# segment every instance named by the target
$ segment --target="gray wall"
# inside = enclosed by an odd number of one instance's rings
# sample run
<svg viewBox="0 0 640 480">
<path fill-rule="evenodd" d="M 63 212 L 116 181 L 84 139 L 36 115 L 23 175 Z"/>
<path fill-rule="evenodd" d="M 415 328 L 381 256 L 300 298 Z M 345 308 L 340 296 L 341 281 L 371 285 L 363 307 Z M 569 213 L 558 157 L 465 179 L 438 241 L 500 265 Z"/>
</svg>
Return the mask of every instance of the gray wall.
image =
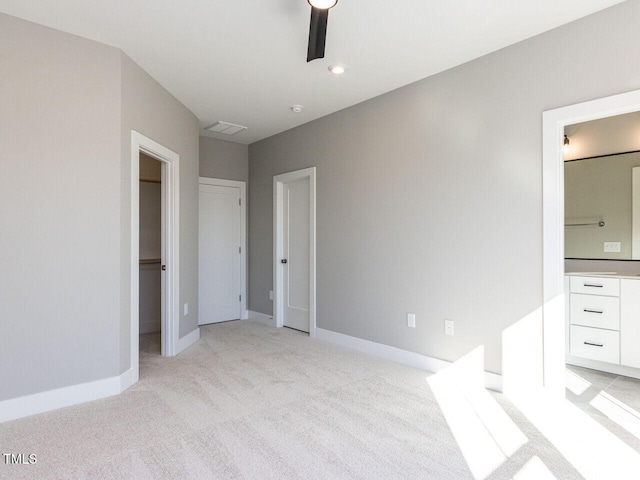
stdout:
<svg viewBox="0 0 640 480">
<path fill-rule="evenodd" d="M 113 376 L 119 374 L 120 290 L 120 200 L 121 178 L 120 151 L 120 51 L 106 46 L 0 14 L 0 53 L 2 73 L 0 79 L 0 162 L 4 171 L 0 178 L 0 254 L 3 263 L 0 278 L 0 400 Z"/>
<path fill-rule="evenodd" d="M 133 128 L 180 154 L 180 242 L 180 303 L 190 302 L 190 316 L 180 319 L 181 336 L 197 328 L 197 259 L 198 119 L 118 49 L 0 14 L 0 55 L 3 73 L 0 77 L 0 160 L 5 172 L 0 178 L 0 216 L 2 227 L 0 238 L 3 272 L 0 278 L 0 400 L 115 376 L 129 369 L 130 333 L 130 133 Z"/>
<path fill-rule="evenodd" d="M 129 303 L 130 281 L 130 200 L 131 131 L 135 130 L 178 154 L 180 158 L 180 260 L 180 306 L 179 333 L 182 337 L 197 328 L 197 293 L 198 191 L 199 146 L 198 141 L 199 126 L 197 118 L 176 99 L 126 55 L 122 52 L 122 79 L 121 158 L 122 169 L 121 196 L 121 289 L 122 301 L 120 338 L 121 344 L 121 373 L 129 369 L 130 327 Z M 189 316 L 182 316 L 184 302 L 189 304 Z"/>
<path fill-rule="evenodd" d="M 201 136 L 199 140 L 200 150 L 200 176 L 207 177 L 248 182 L 249 175 L 248 170 L 248 146 L 227 141 Z"/>
<path fill-rule="evenodd" d="M 542 299 L 542 111 L 640 88 L 640 46 L 637 41 L 640 2 L 633 0 L 387 94 L 249 146 L 250 172 L 250 310 L 271 314 L 272 305 L 267 296 L 272 283 L 272 176 L 310 166 L 317 166 L 317 319 L 318 327 L 448 360 L 455 360 L 480 344 L 486 347 L 486 369 L 501 372 L 501 336 L 504 329 L 540 307 Z M 444 336 L 444 318 L 455 320 L 455 337 Z M 406 328 L 406 312 L 417 314 L 417 329 Z"/>
</svg>

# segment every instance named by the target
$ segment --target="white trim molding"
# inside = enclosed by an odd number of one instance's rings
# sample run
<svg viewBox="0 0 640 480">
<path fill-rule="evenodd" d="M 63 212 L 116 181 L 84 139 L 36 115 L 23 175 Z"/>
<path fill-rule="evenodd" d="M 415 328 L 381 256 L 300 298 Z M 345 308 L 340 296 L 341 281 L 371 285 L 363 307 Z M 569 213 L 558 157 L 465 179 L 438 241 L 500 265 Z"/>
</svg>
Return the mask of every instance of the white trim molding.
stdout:
<svg viewBox="0 0 640 480">
<path fill-rule="evenodd" d="M 310 227 L 309 248 L 309 334 L 313 339 L 316 335 L 316 166 L 300 170 L 273 176 L 273 234 L 274 238 L 273 245 L 273 260 L 274 318 L 277 327 L 283 327 L 283 272 L 281 263 L 284 241 L 282 237 L 283 219 L 283 185 L 287 183 L 308 178 L 309 182 Z"/>
<path fill-rule="evenodd" d="M 163 263 L 168 269 L 165 281 L 165 302 L 163 306 L 162 337 L 162 354 L 169 356 L 175 355 L 199 339 L 199 328 L 179 339 L 179 193 L 179 155 L 137 132 L 131 130 L 131 198 L 130 307 L 130 366 L 128 370 L 117 376 L 11 399 L 0 401 L 0 422 L 7 421 L 83 403 L 119 394 L 137 382 L 139 377 L 139 158 L 141 152 L 162 162 L 162 207 L 164 216 L 163 223 Z"/>
<path fill-rule="evenodd" d="M 435 373 L 440 371 L 452 365 L 452 362 L 442 360 L 390 346 L 358 338 L 327 330 L 320 328 L 316 328 L 316 339 L 382 358 L 415 368 Z M 493 372 L 484 372 L 485 387 L 498 392 L 502 391 L 502 376 Z"/>
<path fill-rule="evenodd" d="M 200 328 L 196 328 L 191 332 L 183 337 L 180 338 L 178 342 L 176 354 L 180 353 L 189 347 L 197 342 L 200 338 Z"/>
<path fill-rule="evenodd" d="M 139 214 L 139 156 L 141 152 L 160 161 L 162 165 L 162 209 L 163 213 L 162 240 L 162 263 L 167 267 L 166 275 L 163 279 L 163 297 L 161 335 L 161 344 L 162 356 L 176 356 L 179 337 L 179 230 L 180 220 L 179 197 L 179 155 L 136 131 L 131 130 L 131 261 L 130 334 L 130 366 L 133 371 L 134 383 L 138 380 L 139 372 Z"/>
<path fill-rule="evenodd" d="M 11 399 L 0 401 L 0 423 L 83 403 L 100 399 L 119 394 L 128 388 L 133 384 L 134 374 L 133 370 L 129 369 L 121 375 L 91 382 L 56 389 Z"/>
<path fill-rule="evenodd" d="M 253 311 L 248 311 L 248 320 L 253 320 L 273 327 L 277 326 L 273 316 Z"/>
<path fill-rule="evenodd" d="M 247 182 L 206 177 L 199 177 L 199 184 L 217 186 L 238 188 L 240 192 L 240 229 L 241 243 L 240 266 L 240 281 L 241 285 L 240 292 L 241 297 L 240 308 L 240 319 L 248 319 L 247 306 L 247 254 L 248 250 L 247 233 L 247 210 L 246 187 Z"/>
<path fill-rule="evenodd" d="M 138 382 L 138 372 L 131 368 L 126 371 L 118 377 L 120 381 L 120 391 L 116 393 L 121 393 L 133 385 Z"/>
<path fill-rule="evenodd" d="M 543 299 L 543 387 L 554 396 L 564 397 L 564 374 L 565 352 L 557 345 L 564 345 L 565 330 L 563 309 L 564 279 L 564 162 L 562 150 L 565 126 L 617 115 L 640 111 L 640 90 L 630 92 L 594 100 L 543 112 Z"/>
</svg>

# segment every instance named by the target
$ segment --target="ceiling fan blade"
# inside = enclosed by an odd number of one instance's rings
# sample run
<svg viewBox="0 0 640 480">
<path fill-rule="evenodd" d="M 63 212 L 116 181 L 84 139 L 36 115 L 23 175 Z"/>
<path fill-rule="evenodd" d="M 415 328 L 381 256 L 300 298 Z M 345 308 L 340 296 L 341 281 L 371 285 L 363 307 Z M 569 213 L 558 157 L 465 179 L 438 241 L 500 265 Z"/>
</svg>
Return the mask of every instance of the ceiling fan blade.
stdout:
<svg viewBox="0 0 640 480">
<path fill-rule="evenodd" d="M 327 23 L 329 9 L 319 9 L 312 6 L 311 14 L 309 35 L 307 61 L 308 62 L 318 58 L 324 58 Z"/>
</svg>

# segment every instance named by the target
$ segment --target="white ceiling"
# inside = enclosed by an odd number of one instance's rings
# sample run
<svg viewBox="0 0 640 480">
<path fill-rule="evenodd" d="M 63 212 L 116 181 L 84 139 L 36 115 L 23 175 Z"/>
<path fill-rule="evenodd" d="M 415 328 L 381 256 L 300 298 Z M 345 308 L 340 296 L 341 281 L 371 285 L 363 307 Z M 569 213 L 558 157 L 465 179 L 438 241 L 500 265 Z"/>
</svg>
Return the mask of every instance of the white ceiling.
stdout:
<svg viewBox="0 0 640 480">
<path fill-rule="evenodd" d="M 0 0 L 0 11 L 9 14 L 120 48 L 193 112 L 203 128 L 219 120 L 247 126 L 247 130 L 232 136 L 201 132 L 209 136 L 248 144 L 421 79 L 623 1 L 621 0 L 392 0 L 341 0 L 329 13 L 326 58 L 306 63 L 310 7 L 304 0 Z M 349 70 L 340 78 L 326 70 L 333 63 L 345 63 Z M 295 114 L 289 108 L 297 103 L 304 106 L 303 113 Z"/>
</svg>

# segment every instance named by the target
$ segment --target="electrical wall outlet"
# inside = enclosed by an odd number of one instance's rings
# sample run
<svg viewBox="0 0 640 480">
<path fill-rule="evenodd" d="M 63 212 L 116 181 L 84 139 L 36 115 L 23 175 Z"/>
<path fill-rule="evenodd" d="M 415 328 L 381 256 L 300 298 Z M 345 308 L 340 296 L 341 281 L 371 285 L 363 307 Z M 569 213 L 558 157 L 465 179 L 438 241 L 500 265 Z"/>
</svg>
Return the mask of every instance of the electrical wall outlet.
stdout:
<svg viewBox="0 0 640 480">
<path fill-rule="evenodd" d="M 407 313 L 407 326 L 413 328 L 417 327 L 416 326 L 416 318 L 415 314 L 411 313 Z"/>
<path fill-rule="evenodd" d="M 185 303 L 183 308 L 184 314 L 184 316 L 187 316 L 188 315 L 189 307 L 188 303 Z"/>
<path fill-rule="evenodd" d="M 454 334 L 454 324 L 453 320 L 445 319 L 445 334 L 448 335 L 453 336 Z"/>
<path fill-rule="evenodd" d="M 619 253 L 621 252 L 621 242 L 604 242 L 604 252 L 608 252 Z"/>
<path fill-rule="evenodd" d="M 272 300 L 273 300 L 274 295 L 273 290 L 270 290 L 269 293 L 269 299 Z"/>
</svg>

